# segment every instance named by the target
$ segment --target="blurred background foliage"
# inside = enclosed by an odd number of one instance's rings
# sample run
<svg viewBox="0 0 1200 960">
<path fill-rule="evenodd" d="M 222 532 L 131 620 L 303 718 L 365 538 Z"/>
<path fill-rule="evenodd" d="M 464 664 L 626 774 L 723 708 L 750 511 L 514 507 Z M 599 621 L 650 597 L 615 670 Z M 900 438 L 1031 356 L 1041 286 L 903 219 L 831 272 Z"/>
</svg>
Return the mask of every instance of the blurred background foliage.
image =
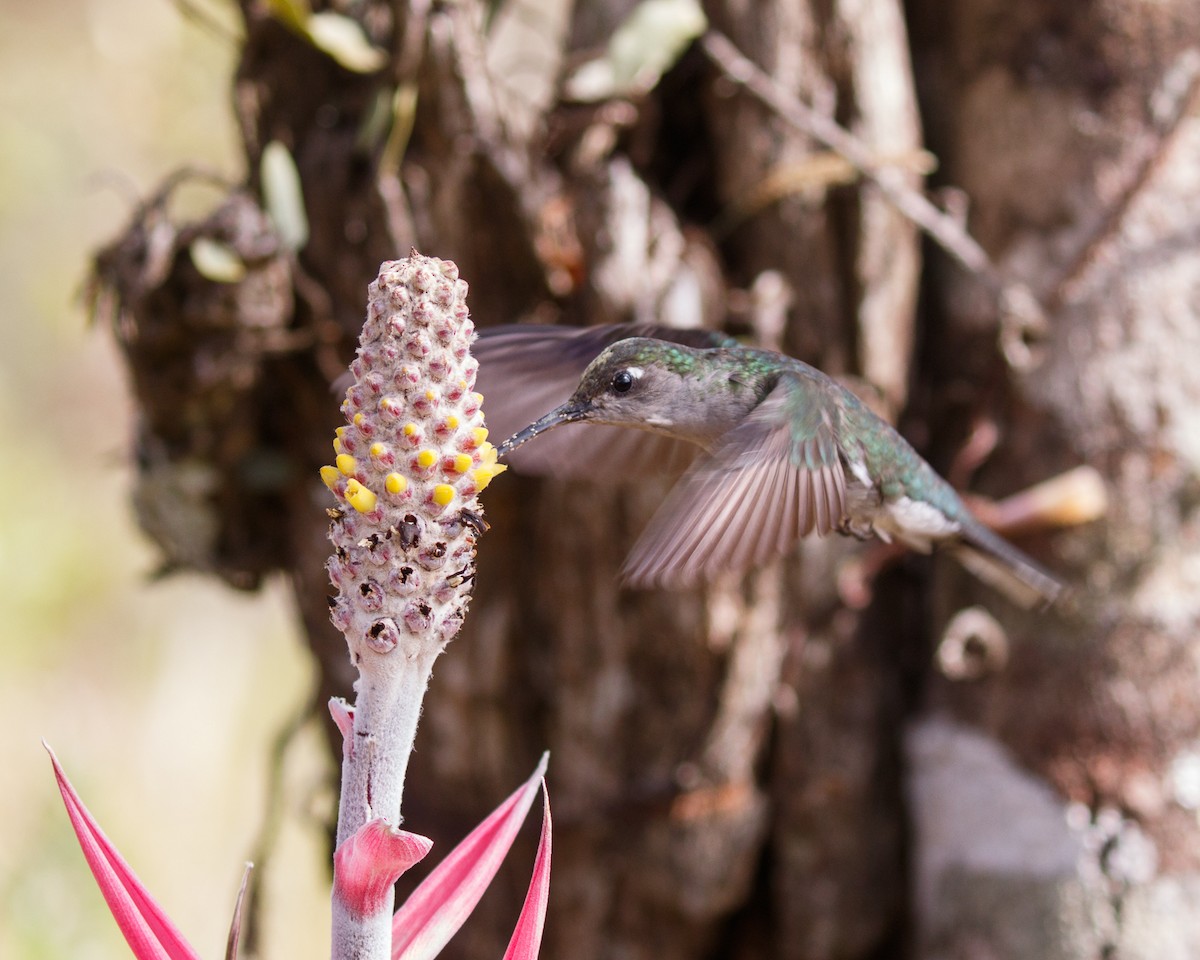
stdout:
<svg viewBox="0 0 1200 960">
<path fill-rule="evenodd" d="M 109 331 L 88 325 L 82 295 L 89 254 L 120 230 L 133 208 L 181 159 L 238 178 L 236 136 L 227 99 L 235 41 L 165 1 L 69 0 L 47 4 L 0 0 L 0 340 L 0 429 L 13 459 L 0 476 L 0 556 L 5 598 L 0 630 L 0 725 L 5 785 L 0 798 L 0 957 L 125 958 L 129 953 L 87 870 L 59 800 L 40 738 L 50 742 L 102 826 L 202 955 L 220 956 L 242 867 L 262 829 L 270 742 L 310 696 L 311 670 L 280 584 L 257 595 L 238 594 L 193 574 L 152 582 L 155 555 L 135 527 L 130 506 L 131 408 Z M 267 956 L 288 956 L 327 941 L 321 822 L 330 808 L 319 737 L 307 729 L 285 761 L 281 843 L 258 884 L 265 903 Z M 180 195 L 184 210 L 214 200 L 198 190 Z M 202 8 L 234 30 L 232 13 L 219 4 Z"/>
</svg>

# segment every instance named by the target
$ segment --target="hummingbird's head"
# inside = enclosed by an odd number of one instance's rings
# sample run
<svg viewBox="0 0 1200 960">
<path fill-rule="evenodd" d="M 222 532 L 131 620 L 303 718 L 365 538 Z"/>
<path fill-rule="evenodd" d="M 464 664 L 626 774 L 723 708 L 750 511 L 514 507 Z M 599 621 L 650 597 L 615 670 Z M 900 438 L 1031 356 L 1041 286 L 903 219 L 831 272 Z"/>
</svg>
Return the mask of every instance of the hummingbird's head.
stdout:
<svg viewBox="0 0 1200 960">
<path fill-rule="evenodd" d="M 501 457 L 536 435 L 562 424 L 580 422 L 603 423 L 669 432 L 674 424 L 672 416 L 684 397 L 687 374 L 695 369 L 697 351 L 677 344 L 646 338 L 627 338 L 607 347 L 585 370 L 575 391 L 566 402 L 501 444 L 499 451 Z"/>
<path fill-rule="evenodd" d="M 681 400 L 686 376 L 695 369 L 695 351 L 685 346 L 647 338 L 629 338 L 613 344 L 600 354 L 586 369 L 575 392 L 563 407 L 577 413 L 577 419 L 590 422 L 651 428 L 670 426 L 672 409 Z"/>
</svg>

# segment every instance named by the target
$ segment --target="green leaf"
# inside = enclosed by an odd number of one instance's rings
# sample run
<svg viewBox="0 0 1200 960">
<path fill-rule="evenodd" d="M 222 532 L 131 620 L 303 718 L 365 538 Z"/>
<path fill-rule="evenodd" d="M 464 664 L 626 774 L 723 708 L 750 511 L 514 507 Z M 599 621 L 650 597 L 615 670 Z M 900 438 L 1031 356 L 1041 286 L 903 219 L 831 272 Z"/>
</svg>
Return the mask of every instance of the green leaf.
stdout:
<svg viewBox="0 0 1200 960">
<path fill-rule="evenodd" d="M 302 249 L 310 235 L 299 172 L 288 149 L 278 141 L 272 141 L 265 146 L 262 154 L 260 173 L 265 206 L 284 245 L 295 252 Z"/>
<path fill-rule="evenodd" d="M 353 19 L 333 12 L 326 11 L 309 16 L 307 24 L 307 33 L 314 46 L 328 54 L 346 69 L 360 73 L 370 73 L 380 69 L 387 62 L 387 54 L 379 48 L 372 45 L 360 23 Z"/>
<path fill-rule="evenodd" d="M 574 100 L 593 101 L 610 97 L 642 94 L 651 90 L 675 63 L 691 43 L 707 29 L 707 20 L 697 0 L 643 0 L 617 29 L 611 37 L 604 56 L 584 64 L 567 80 L 566 94 Z"/>
<path fill-rule="evenodd" d="M 268 8 L 273 16 L 290 28 L 303 35 L 307 35 L 308 31 L 307 24 L 312 12 L 307 0 L 268 0 Z"/>
<path fill-rule="evenodd" d="M 195 267 L 202 276 L 214 282 L 232 284 L 240 281 L 246 276 L 246 266 L 234 249 L 225 244 L 205 236 L 200 236 L 190 244 L 189 253 Z"/>
<path fill-rule="evenodd" d="M 400 84 L 391 100 L 393 114 L 390 134 L 381 158 L 381 168 L 392 171 L 398 170 L 408 145 L 415 122 L 418 93 L 416 82 Z"/>
</svg>

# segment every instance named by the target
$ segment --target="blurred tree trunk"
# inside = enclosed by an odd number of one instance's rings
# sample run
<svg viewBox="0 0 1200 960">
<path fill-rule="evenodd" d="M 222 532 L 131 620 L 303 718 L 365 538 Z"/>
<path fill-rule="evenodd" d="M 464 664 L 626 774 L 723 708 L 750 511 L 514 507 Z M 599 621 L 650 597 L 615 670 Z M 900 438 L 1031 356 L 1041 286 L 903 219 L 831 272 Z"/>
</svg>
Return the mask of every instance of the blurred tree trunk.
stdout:
<svg viewBox="0 0 1200 960">
<path fill-rule="evenodd" d="M 490 489 L 476 596 L 466 628 L 437 667 L 412 762 L 406 819 L 444 845 L 457 839 L 549 749 L 557 836 L 546 956 L 575 958 L 1182 957 L 1200 953 L 1197 620 L 1200 270 L 1193 254 L 1198 187 L 1194 49 L 1200 30 L 1192 0 L 1061 5 L 1044 0 L 911 3 L 922 104 L 944 180 L 971 198 L 969 225 L 1010 279 L 1028 285 L 1047 307 L 1046 330 L 1012 329 L 988 285 L 937 257 L 924 275 L 916 228 L 834 154 L 735 83 L 696 43 L 650 90 L 593 103 L 567 102 L 561 80 L 604 47 L 633 2 L 371 3 L 348 7 L 389 61 L 379 72 L 353 73 L 256 4 L 244 4 L 245 44 L 234 92 L 251 178 L 209 221 L 175 229 L 156 199 L 96 262 L 143 408 L 139 513 L 172 565 L 206 569 L 243 588 L 276 569 L 291 577 L 326 695 L 347 694 L 352 677 L 342 639 L 326 620 L 326 493 L 316 476 L 339 416 L 329 383 L 350 358 L 377 265 L 417 249 L 458 262 L 478 326 L 523 319 L 578 324 L 632 320 L 725 327 L 852 378 L 944 469 L 980 421 L 998 425 L 1001 444 L 979 475 L 979 488 L 1002 495 L 1084 461 L 1104 472 L 1118 505 L 1107 523 L 1022 542 L 1078 585 L 1076 601 L 1046 615 L 1022 614 L 940 564 L 909 556 L 869 576 L 876 553 L 850 541 L 806 544 L 799 557 L 700 593 L 638 593 L 617 588 L 615 570 L 663 492 L 650 480 L 619 489 L 505 478 Z M 904 10 L 893 0 L 713 2 L 708 20 L 787 92 L 856 134 L 915 190 L 924 161 Z M 299 169 L 310 238 L 293 256 L 260 210 L 259 165 L 270 140 L 284 144 Z M 957 682 L 937 670 L 945 624 L 972 602 L 990 609 L 991 673 Z M 520 859 L 449 949 L 453 957 L 501 956 L 528 868 Z M 195 255 L 197 237 L 219 241 L 245 269 L 220 283 Z M 923 280 L 929 305 L 917 334 L 916 299 Z"/>
<path fill-rule="evenodd" d="M 1024 281 L 1048 309 L 1046 329 L 1005 329 L 960 274 L 938 271 L 936 327 L 925 346 L 931 419 L 943 422 L 955 412 L 994 418 L 1001 430 L 997 452 L 980 475 L 980 489 L 1005 492 L 1083 461 L 1098 467 L 1110 489 L 1107 521 L 1054 537 L 1054 564 L 1077 585 L 1074 601 L 1053 617 L 1000 619 L 1009 640 L 1007 666 L 976 682 L 935 681 L 908 738 L 916 889 L 924 956 L 1187 957 L 1200 955 L 1200 837 L 1196 787 L 1200 702 L 1197 668 L 1200 637 L 1200 516 L 1196 512 L 1200 453 L 1200 279 L 1195 212 L 1200 208 L 1200 7 L 1191 2 L 1062 4 L 976 0 L 954 5 L 918 0 L 911 6 L 929 134 L 945 178 L 971 197 L 971 229 L 1006 273 Z M 961 605 L 966 593 L 948 584 L 938 604 L 948 612 Z"/>
</svg>

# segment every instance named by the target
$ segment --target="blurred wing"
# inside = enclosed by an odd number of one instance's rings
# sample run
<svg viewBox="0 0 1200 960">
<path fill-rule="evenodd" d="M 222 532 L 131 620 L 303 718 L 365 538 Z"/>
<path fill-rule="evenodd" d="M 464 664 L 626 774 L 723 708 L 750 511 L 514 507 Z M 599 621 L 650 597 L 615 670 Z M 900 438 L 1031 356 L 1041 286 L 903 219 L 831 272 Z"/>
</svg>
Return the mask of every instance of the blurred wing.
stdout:
<svg viewBox="0 0 1200 960">
<path fill-rule="evenodd" d="M 623 571 L 623 578 L 633 586 L 687 586 L 699 580 L 707 581 L 723 571 L 743 572 L 790 550 L 800 538 L 814 531 L 822 536 L 837 528 L 846 510 L 846 481 L 832 422 L 826 411 L 818 407 L 797 418 L 794 385 L 785 379 L 742 424 L 732 429 L 713 455 L 695 464 L 678 482 L 634 547 Z"/>
<path fill-rule="evenodd" d="M 480 361 L 475 388 L 485 397 L 484 410 L 491 439 L 496 445 L 570 398 L 588 364 L 609 345 L 632 336 L 654 337 L 700 348 L 723 346 L 736 342 L 720 334 L 698 329 L 685 330 L 645 325 L 611 325 L 583 328 L 536 325 L 512 325 L 483 329 L 471 352 Z M 641 430 L 601 425 L 573 424 L 555 428 L 515 450 L 505 459 L 517 472 L 611 481 L 641 471 L 659 472 L 683 469 L 699 451 L 691 444 Z"/>
</svg>

